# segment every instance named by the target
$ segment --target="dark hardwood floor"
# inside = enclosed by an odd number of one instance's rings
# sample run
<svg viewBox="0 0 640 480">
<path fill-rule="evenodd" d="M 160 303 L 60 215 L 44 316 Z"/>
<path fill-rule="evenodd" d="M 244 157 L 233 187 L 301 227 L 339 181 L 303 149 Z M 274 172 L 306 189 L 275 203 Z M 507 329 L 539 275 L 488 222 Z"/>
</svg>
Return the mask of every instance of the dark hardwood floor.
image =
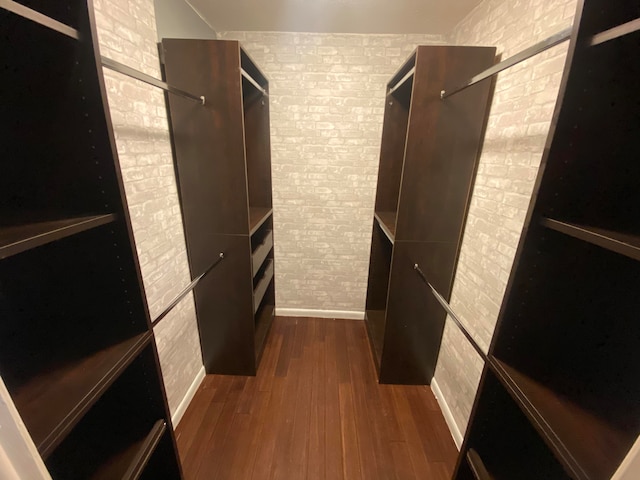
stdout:
<svg viewBox="0 0 640 480">
<path fill-rule="evenodd" d="M 257 377 L 242 377 L 207 375 L 176 431 L 179 450 L 187 480 L 198 479 L 291 479 L 364 479 L 451 479 L 457 451 L 430 387 L 378 385 L 363 322 L 350 320 L 306 319 L 277 317 L 274 321 Z"/>
</svg>

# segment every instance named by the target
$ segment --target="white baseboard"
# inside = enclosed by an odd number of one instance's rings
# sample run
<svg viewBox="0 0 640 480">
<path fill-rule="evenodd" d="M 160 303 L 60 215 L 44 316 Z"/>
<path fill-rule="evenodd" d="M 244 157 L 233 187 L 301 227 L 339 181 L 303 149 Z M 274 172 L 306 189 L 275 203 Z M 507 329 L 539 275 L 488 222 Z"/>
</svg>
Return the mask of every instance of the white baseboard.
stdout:
<svg viewBox="0 0 640 480">
<path fill-rule="evenodd" d="M 182 418 L 185 412 L 192 400 L 199 387 L 204 379 L 206 374 L 205 368 L 203 365 L 201 369 L 197 374 L 185 395 L 175 411 L 172 416 L 172 421 L 174 429 L 175 429 Z"/>
<path fill-rule="evenodd" d="M 452 413 L 441 391 L 434 376 L 431 383 L 431 388 L 438 403 L 442 411 L 444 417 L 457 448 L 460 450 L 463 442 L 463 435 L 460 431 L 456 423 Z"/>
<path fill-rule="evenodd" d="M 279 316 L 292 317 L 328 318 L 345 319 L 360 320 L 364 320 L 364 312 L 360 311 L 321 310 L 311 309 L 280 308 L 276 307 L 275 311 L 275 315 Z"/>
</svg>

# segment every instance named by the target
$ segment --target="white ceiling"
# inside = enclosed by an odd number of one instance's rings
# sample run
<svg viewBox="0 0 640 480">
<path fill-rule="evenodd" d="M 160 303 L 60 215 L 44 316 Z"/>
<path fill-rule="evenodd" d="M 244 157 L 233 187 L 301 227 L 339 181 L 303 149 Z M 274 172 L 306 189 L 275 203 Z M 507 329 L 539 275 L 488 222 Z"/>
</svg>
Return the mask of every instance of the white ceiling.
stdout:
<svg viewBox="0 0 640 480">
<path fill-rule="evenodd" d="M 482 0 L 187 0 L 202 17 L 217 31 L 273 31 L 339 33 L 416 33 L 449 34 L 454 26 Z"/>
</svg>

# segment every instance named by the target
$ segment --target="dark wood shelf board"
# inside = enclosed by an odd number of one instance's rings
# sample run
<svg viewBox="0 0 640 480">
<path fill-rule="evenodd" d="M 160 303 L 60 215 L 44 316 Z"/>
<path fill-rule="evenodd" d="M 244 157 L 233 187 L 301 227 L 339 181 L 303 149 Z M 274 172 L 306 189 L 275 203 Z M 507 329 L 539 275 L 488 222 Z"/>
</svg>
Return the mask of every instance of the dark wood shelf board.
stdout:
<svg viewBox="0 0 640 480">
<path fill-rule="evenodd" d="M 395 242 L 396 224 L 397 212 L 375 212 L 374 216 L 382 230 L 392 244 Z"/>
<path fill-rule="evenodd" d="M 106 215 L 92 216 L 55 220 L 11 226 L 0 227 L 0 260 L 66 237 L 113 222 L 117 219 L 117 214 L 108 214 Z"/>
<path fill-rule="evenodd" d="M 469 449 L 466 454 L 466 460 L 476 480 L 492 480 L 493 478 L 489 473 L 486 468 L 479 455 L 474 449 Z"/>
<path fill-rule="evenodd" d="M 609 478 L 621 459 L 611 457 L 611 452 L 626 451 L 625 447 L 627 436 L 600 418 L 521 372 L 494 357 L 490 357 L 489 361 L 493 371 L 523 411 L 530 419 L 547 444 L 554 452 L 556 456 L 576 479 Z"/>
<path fill-rule="evenodd" d="M 256 286 L 253 293 L 254 297 L 254 314 L 257 312 L 270 285 L 273 281 L 274 276 L 273 259 L 268 259 L 265 265 L 264 276 L 260 280 Z"/>
<path fill-rule="evenodd" d="M 110 480 L 114 479 L 129 480 L 134 480 L 139 478 L 154 452 L 166 430 L 166 422 L 163 420 L 158 420 L 154 425 L 149 433 L 143 438 L 133 443 L 119 453 L 115 455 L 103 464 L 95 474 L 91 476 L 91 480 Z"/>
<path fill-rule="evenodd" d="M 148 343 L 151 337 L 151 333 L 143 333 L 94 353 L 90 356 L 53 366 L 18 389 L 12 397 L 41 455 L 46 458 L 64 438 L 74 426 Z"/>
<path fill-rule="evenodd" d="M 259 309 L 255 317 L 255 347 L 257 363 L 258 363 L 264 349 L 266 343 L 266 339 L 274 318 L 274 305 L 263 305 L 263 308 Z"/>
<path fill-rule="evenodd" d="M 249 225 L 250 235 L 253 235 L 272 214 L 273 210 L 272 208 L 260 207 L 249 207 Z"/>
<path fill-rule="evenodd" d="M 543 217 L 539 223 L 545 227 L 612 251 L 626 256 L 636 260 L 640 260 L 640 237 L 633 235 L 595 227 L 567 223 L 552 219 Z"/>
<path fill-rule="evenodd" d="M 365 321 L 376 364 L 377 368 L 379 369 L 381 361 L 384 338 L 385 310 L 367 310 L 366 312 Z"/>
<path fill-rule="evenodd" d="M 593 36 L 590 42 L 590 46 L 596 46 L 621 37 L 634 33 L 640 30 L 640 17 L 633 20 L 599 33 Z"/>
</svg>

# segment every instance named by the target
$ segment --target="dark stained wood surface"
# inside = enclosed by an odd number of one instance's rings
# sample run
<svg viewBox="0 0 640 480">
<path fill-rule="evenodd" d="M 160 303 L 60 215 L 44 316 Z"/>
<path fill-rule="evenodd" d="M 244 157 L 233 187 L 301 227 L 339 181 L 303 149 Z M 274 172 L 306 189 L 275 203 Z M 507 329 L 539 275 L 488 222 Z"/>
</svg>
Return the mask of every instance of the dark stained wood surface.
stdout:
<svg viewBox="0 0 640 480">
<path fill-rule="evenodd" d="M 363 322 L 348 320 L 287 318 L 277 317 L 274 321 L 257 377 L 207 376 L 175 432 L 186 479 L 327 479 L 385 479 L 449 479 L 453 471 L 457 451 L 434 397 L 427 386 L 394 386 L 377 384 Z"/>
<path fill-rule="evenodd" d="M 150 337 L 145 333 L 99 351 L 87 357 L 60 365 L 51 365 L 49 369 L 23 386 L 13 395 L 13 399 L 20 412 L 30 434 L 43 457 L 48 455 L 111 384 L 148 342 Z"/>
<path fill-rule="evenodd" d="M 373 215 L 378 222 L 381 228 L 392 244 L 395 240 L 396 224 L 397 212 L 377 212 Z"/>
</svg>

